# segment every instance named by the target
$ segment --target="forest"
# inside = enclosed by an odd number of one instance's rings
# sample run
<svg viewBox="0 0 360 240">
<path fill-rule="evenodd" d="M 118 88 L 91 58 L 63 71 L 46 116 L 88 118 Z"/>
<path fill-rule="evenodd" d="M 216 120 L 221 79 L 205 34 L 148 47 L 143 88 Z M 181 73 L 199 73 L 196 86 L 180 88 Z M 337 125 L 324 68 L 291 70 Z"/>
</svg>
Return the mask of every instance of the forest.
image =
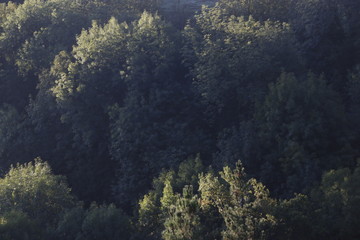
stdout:
<svg viewBox="0 0 360 240">
<path fill-rule="evenodd" d="M 357 240 L 360 236 L 360 0 L 12 0 L 0 0 L 0 240 L 168 240 Z"/>
</svg>

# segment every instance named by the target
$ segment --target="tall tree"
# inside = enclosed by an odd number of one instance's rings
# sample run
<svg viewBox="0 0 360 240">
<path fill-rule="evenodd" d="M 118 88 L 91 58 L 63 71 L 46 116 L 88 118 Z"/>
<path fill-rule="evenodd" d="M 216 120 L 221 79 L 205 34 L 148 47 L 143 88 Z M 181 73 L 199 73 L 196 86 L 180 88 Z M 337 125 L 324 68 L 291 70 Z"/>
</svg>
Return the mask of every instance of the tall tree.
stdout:
<svg viewBox="0 0 360 240">
<path fill-rule="evenodd" d="M 358 228 L 359 222 L 358 215 L 360 211 L 359 204 L 359 196 L 360 172 L 359 161 L 358 164 L 352 171 L 348 168 L 342 168 L 335 170 L 331 170 L 325 173 L 322 177 L 320 186 L 313 190 L 311 196 L 313 203 L 316 207 L 314 219 L 315 231 L 315 239 L 323 238 L 334 239 L 356 239 L 360 237 L 360 232 Z"/>
<path fill-rule="evenodd" d="M 305 0 L 301 1 L 296 1 L 294 8 L 293 6 L 292 16 L 289 20 L 295 31 L 297 38 L 300 42 L 303 55 L 307 61 L 307 67 L 318 73 L 325 73 L 329 80 L 335 84 L 336 88 L 344 90 L 343 79 L 346 75 L 348 69 L 353 67 L 359 60 L 358 56 L 359 50 L 359 33 L 355 30 L 359 28 L 359 16 L 358 11 L 360 4 L 358 1 L 348 0 L 333 0 L 329 1 L 323 0 Z"/>
<path fill-rule="evenodd" d="M 190 239 L 199 240 L 204 239 L 203 230 L 201 227 L 199 212 L 200 212 L 200 206 L 198 196 L 193 194 L 193 190 L 192 186 L 185 186 L 183 190 L 182 196 L 178 196 L 174 205 L 170 210 L 169 217 L 165 220 L 164 225 L 165 229 L 162 234 L 163 240 L 181 240 Z"/>
<path fill-rule="evenodd" d="M 70 190 L 68 187 L 64 177 L 52 174 L 50 167 L 46 162 L 42 162 L 39 158 L 34 160 L 36 161 L 25 164 L 12 167 L 4 177 L 0 179 L 0 194 L 1 192 L 0 215 L 15 210 L 23 212 L 29 216 L 30 218 L 38 221 L 46 226 L 48 224 L 55 223 L 61 211 L 65 209 L 73 207 L 75 203 L 73 196 L 70 195 Z"/>
<path fill-rule="evenodd" d="M 110 196 L 110 186 L 114 176 L 114 165 L 109 155 L 109 128 L 108 107 L 117 102 L 121 102 L 124 91 L 122 76 L 119 72 L 124 71 L 123 66 L 126 60 L 126 44 L 128 32 L 126 23 L 119 24 L 116 18 L 111 18 L 108 23 L 102 26 L 95 22 L 89 30 L 84 30 L 77 38 L 77 45 L 73 46 L 72 54 L 60 53 L 56 59 L 51 74 L 53 81 L 51 91 L 55 99 L 61 121 L 70 127 L 70 139 L 73 149 L 68 157 L 68 171 L 71 172 L 69 179 L 73 184 L 74 191 L 80 194 L 83 199 L 92 200 L 99 198 L 99 200 Z M 76 182 L 75 179 L 83 179 Z M 97 180 L 101 178 L 101 183 Z M 88 185 L 89 181 L 93 183 Z"/>
<path fill-rule="evenodd" d="M 224 9 L 218 4 L 211 8 L 204 7 L 199 15 L 195 16 L 195 21 L 186 26 L 184 34 L 186 39 L 184 50 L 185 63 L 190 67 L 194 85 L 206 105 L 209 118 L 218 130 L 229 128 L 243 120 L 251 118 L 255 101 L 262 97 L 268 83 L 275 80 L 282 68 L 295 71 L 300 67 L 294 35 L 288 24 L 268 21 L 260 22 L 251 17 L 236 17 L 231 14 L 231 8 Z"/>
<path fill-rule="evenodd" d="M 269 92 L 264 101 L 258 108 L 256 117 L 259 152 L 257 164 L 263 168 L 262 178 L 266 184 L 272 188 L 280 189 L 285 188 L 289 192 L 300 192 L 303 188 L 311 186 L 320 177 L 323 170 L 336 167 L 353 165 L 354 161 L 349 140 L 349 129 L 343 106 L 338 94 L 328 86 L 323 78 L 310 73 L 305 80 L 299 80 L 292 74 L 283 73 L 277 82 L 269 85 Z"/>
<path fill-rule="evenodd" d="M 192 92 L 184 78 L 177 43 L 177 38 L 169 27 L 158 15 L 154 15 L 144 12 L 141 18 L 130 26 L 131 32 L 128 41 L 127 63 L 125 67 L 124 79 L 127 90 L 123 105 L 119 104 L 112 109 L 113 122 L 111 127 L 112 139 L 112 156 L 118 163 L 118 180 L 114 188 L 118 200 L 124 204 L 128 204 L 136 199 L 150 187 L 150 180 L 159 173 L 161 168 L 175 167 L 182 159 L 202 151 L 201 141 L 205 141 L 201 128 L 201 115 L 197 109 L 197 104 L 193 102 Z"/>
<path fill-rule="evenodd" d="M 225 226 L 222 235 L 224 240 L 247 239 L 271 239 L 273 229 L 276 224 L 276 220 L 272 213 L 275 201 L 269 197 L 269 191 L 260 183 L 254 179 L 246 180 L 245 170 L 239 161 L 233 170 L 228 167 L 224 167 L 222 172 L 220 172 L 221 179 L 213 174 L 209 173 L 201 176 L 199 182 L 199 190 L 201 193 L 202 204 L 207 205 L 212 205 L 216 207 L 224 220 Z"/>
<path fill-rule="evenodd" d="M 197 197 L 194 195 L 197 191 L 198 185 L 198 174 L 204 171 L 204 167 L 198 157 L 194 159 L 191 158 L 182 162 L 176 170 L 164 171 L 158 177 L 153 180 L 153 186 L 151 190 L 140 199 L 138 213 L 138 223 L 139 239 L 159 239 L 163 236 L 170 239 L 175 238 L 181 238 L 182 220 L 176 212 L 183 214 L 188 217 L 189 222 L 184 223 L 189 231 L 187 234 L 198 233 L 201 229 L 192 229 L 192 225 L 193 219 L 199 226 L 198 219 L 200 211 L 197 201 Z"/>
<path fill-rule="evenodd" d="M 236 16 L 244 16 L 249 17 L 250 15 L 259 21 L 264 21 L 268 20 L 275 21 L 288 22 L 293 4 L 293 0 L 221 0 L 218 1 L 221 8 L 226 9 L 232 14 Z"/>
</svg>

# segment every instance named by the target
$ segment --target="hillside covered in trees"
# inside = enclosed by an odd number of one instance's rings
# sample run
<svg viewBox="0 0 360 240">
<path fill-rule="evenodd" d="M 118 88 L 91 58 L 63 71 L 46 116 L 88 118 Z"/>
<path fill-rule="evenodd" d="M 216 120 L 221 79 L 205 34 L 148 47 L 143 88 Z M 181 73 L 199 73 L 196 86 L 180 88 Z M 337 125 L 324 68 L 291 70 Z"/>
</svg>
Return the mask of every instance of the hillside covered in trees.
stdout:
<svg viewBox="0 0 360 240">
<path fill-rule="evenodd" d="M 360 0 L 80 0 L 21 0 L 10 2 L 2 0 L 0 4 L 0 240 L 195 240 L 322 239 L 337 240 L 360 239 Z"/>
</svg>

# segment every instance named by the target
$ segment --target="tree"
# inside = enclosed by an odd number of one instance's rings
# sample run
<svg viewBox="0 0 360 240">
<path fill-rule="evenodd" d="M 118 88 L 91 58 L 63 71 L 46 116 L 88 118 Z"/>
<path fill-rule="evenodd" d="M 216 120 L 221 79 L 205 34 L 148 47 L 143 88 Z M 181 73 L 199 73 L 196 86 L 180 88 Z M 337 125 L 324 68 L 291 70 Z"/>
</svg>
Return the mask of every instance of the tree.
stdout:
<svg viewBox="0 0 360 240">
<path fill-rule="evenodd" d="M 183 73 L 177 45 L 177 37 L 170 26 L 163 21 L 158 15 L 154 15 L 144 12 L 140 19 L 132 23 L 130 27 L 131 31 L 128 41 L 124 79 L 126 92 L 123 103 L 114 104 L 110 111 L 112 117 L 111 128 L 111 144 L 112 156 L 118 163 L 117 183 L 114 187 L 114 191 L 121 204 L 129 205 L 150 187 L 151 179 L 157 175 L 161 169 L 174 167 L 183 159 L 202 151 L 201 140 L 205 139 L 201 124 L 202 120 L 188 85 L 183 78 Z"/>
<path fill-rule="evenodd" d="M 193 194 L 187 186 L 191 186 L 191 188 L 196 190 L 198 185 L 198 174 L 204 170 L 204 168 L 199 157 L 195 158 L 191 158 L 181 163 L 176 171 L 171 170 L 162 172 L 159 177 L 153 180 L 153 188 L 139 200 L 138 217 L 138 221 L 137 225 L 140 233 L 139 239 L 161 239 L 162 233 L 165 229 L 164 225 L 165 221 L 176 221 L 174 222 L 181 221 L 176 216 L 176 208 L 179 207 L 178 211 L 184 211 L 185 215 L 189 206 L 195 204 L 196 200 L 193 199 Z M 163 234 L 168 235 L 169 239 L 172 235 L 172 230 L 168 229 L 168 233 Z M 176 204 L 177 201 L 182 202 L 186 205 L 182 207 Z M 186 191 L 186 195 L 180 196 L 181 191 Z M 168 219 L 170 213 L 172 216 L 173 220 Z M 171 228 L 170 224 L 168 227 Z"/>
<path fill-rule="evenodd" d="M 74 54 L 88 53 L 92 54 L 90 47 L 88 52 L 81 50 L 82 39 L 75 37 L 80 34 L 82 29 L 90 27 L 92 20 L 96 20 L 100 24 L 108 21 L 110 15 L 117 16 L 122 20 L 136 18 L 140 12 L 134 5 L 131 11 L 119 1 L 63 1 L 55 0 L 45 1 L 29 0 L 15 7 L 11 4 L 7 4 L 5 9 L 1 12 L 0 41 L 0 49 L 2 53 L 0 57 L 0 103 L 7 103 L 13 105 L 21 116 L 16 144 L 20 157 L 13 161 L 17 156 L 13 155 L 5 160 L 15 164 L 18 160 L 23 163 L 25 159 L 33 158 L 40 155 L 50 160 L 55 172 L 67 175 L 70 183 L 77 195 L 89 202 L 96 200 L 102 201 L 110 198 L 110 185 L 113 175 L 112 168 L 108 147 L 106 124 L 98 124 L 106 119 L 107 114 L 97 114 L 99 110 L 107 112 L 105 104 L 96 108 L 87 115 L 85 108 L 76 116 L 76 110 L 81 109 L 72 106 L 67 109 L 51 93 L 56 87 L 56 81 L 60 82 L 67 77 L 80 72 L 76 69 L 67 70 L 75 57 L 66 52 L 70 52 L 74 44 L 78 41 L 78 48 L 74 50 Z M 72 115 L 73 120 L 84 118 L 89 120 L 89 124 L 66 120 Z M 95 181 L 95 177 L 101 177 L 105 181 Z M 90 78 L 89 70 L 83 77 Z M 107 78 L 110 74 L 104 73 L 102 77 Z M 85 33 L 83 39 L 87 43 Z M 92 127 L 100 129 L 93 131 Z M 109 167 L 102 170 L 104 165 Z M 95 52 L 102 48 L 101 45 Z"/>
<path fill-rule="evenodd" d="M 196 12 L 200 10 L 203 5 L 210 6 L 214 5 L 216 1 L 214 0 L 165 0 L 167 1 L 162 0 L 159 7 L 159 11 L 161 15 L 165 17 L 165 19 L 173 24 L 177 28 L 181 30 L 186 25 L 187 21 L 193 17 Z"/>
<path fill-rule="evenodd" d="M 342 103 L 337 93 L 328 86 L 322 77 L 317 77 L 309 72 L 307 79 L 299 80 L 292 74 L 283 73 L 277 82 L 269 85 L 269 92 L 264 101 L 258 108 L 256 117 L 259 152 L 257 163 L 262 169 L 261 179 L 273 189 L 290 193 L 295 192 L 301 192 L 305 187 L 309 187 L 320 177 L 323 170 L 336 167 L 353 165 L 352 149 L 349 143 L 349 130 Z M 279 173 L 274 176 L 272 171 Z M 285 181 L 286 185 L 281 186 Z"/>
<path fill-rule="evenodd" d="M 123 66 L 126 60 L 126 45 L 128 32 L 126 23 L 119 24 L 115 18 L 111 18 L 108 23 L 102 26 L 95 22 L 89 30 L 84 30 L 77 38 L 77 44 L 73 48 L 72 54 L 61 52 L 56 58 L 48 80 L 54 81 L 50 85 L 50 90 L 55 99 L 61 122 L 69 127 L 69 136 L 73 149 L 67 158 L 70 170 L 69 179 L 73 183 L 74 191 L 78 193 L 81 198 L 90 202 L 95 199 L 101 201 L 109 197 L 111 193 L 110 186 L 114 176 L 114 164 L 109 155 L 109 122 L 108 109 L 111 105 L 122 101 L 122 94 L 124 90 L 122 76 L 118 73 L 124 70 Z M 83 184 L 89 181 L 94 184 Z M 82 181 L 74 181 L 80 177 Z M 100 184 L 99 178 L 103 179 Z"/>
<path fill-rule="evenodd" d="M 26 106 L 30 94 L 34 95 L 36 92 L 35 88 L 37 83 L 36 75 L 44 68 L 48 67 L 56 54 L 61 50 L 69 48 L 74 42 L 75 36 L 85 25 L 85 16 L 80 16 L 76 11 L 74 3 L 70 1 L 41 1 L 29 0 L 19 5 L 12 11 L 6 15 L 1 23 L 1 30 L 0 48 L 2 52 L 1 61 L 1 69 L 4 75 L 0 84 L 3 97 L 2 102 L 15 104 L 22 109 Z M 8 4 L 6 9 L 11 9 L 12 5 Z M 78 21 L 74 21 L 75 17 Z M 17 89 L 16 94 L 13 93 Z"/>
<path fill-rule="evenodd" d="M 105 240 L 120 239 L 130 239 L 131 233 L 130 223 L 128 219 L 121 210 L 117 208 L 113 205 L 105 206 L 100 206 L 92 205 L 86 213 L 82 226 L 81 231 L 82 229 L 81 235 L 76 239 L 83 240 L 94 240 L 101 239 Z"/>
<path fill-rule="evenodd" d="M 0 109 L 0 163 L 1 161 L 0 168 L 4 171 L 10 167 L 15 161 L 22 162 L 26 161 L 25 156 L 27 158 L 26 149 L 21 153 L 19 153 L 18 148 L 21 147 L 22 143 L 27 141 L 26 136 L 23 132 L 26 128 L 25 124 L 23 123 L 25 116 L 22 114 L 14 107 L 12 105 L 4 104 Z"/>
<path fill-rule="evenodd" d="M 317 240 L 320 236 L 321 238 L 338 239 L 357 239 L 360 235 L 359 229 L 357 227 L 359 223 L 358 215 L 360 210 L 359 207 L 359 198 L 360 170 L 359 163 L 353 171 L 348 168 L 342 168 L 335 170 L 331 170 L 325 173 L 322 177 L 321 183 L 319 187 L 314 189 L 311 194 L 312 200 L 317 208 L 315 218 L 316 234 Z"/>
<path fill-rule="evenodd" d="M 359 61 L 358 55 L 356 54 L 359 50 L 359 34 L 354 30 L 359 28 L 359 14 L 357 14 L 360 5 L 358 1 L 348 0 L 343 1 L 339 0 L 326 1 L 322 0 L 302 0 L 295 3 L 290 21 L 301 47 L 301 51 L 306 60 L 306 66 L 319 74 L 324 73 L 329 80 L 335 85 L 337 89 L 345 90 L 342 79 L 346 76 L 347 70 L 353 68 Z"/>
<path fill-rule="evenodd" d="M 39 158 L 34 160 L 36 161 L 12 167 L 4 177 L 0 179 L 0 214 L 4 214 L 13 210 L 16 211 L 20 211 L 27 215 L 31 219 L 33 219 L 45 225 L 54 223 L 61 211 L 74 206 L 74 199 L 70 194 L 70 190 L 65 181 L 64 177 L 55 175 L 52 174 L 50 167 L 46 162 L 42 162 Z"/>
<path fill-rule="evenodd" d="M 275 80 L 282 69 L 297 71 L 301 66 L 296 48 L 296 43 L 293 32 L 288 24 L 270 21 L 260 22 L 251 17 L 234 17 L 229 9 L 224 9 L 218 4 L 211 8 L 204 7 L 199 15 L 196 15 L 194 23 L 189 24 L 184 28 L 185 44 L 183 54 L 185 59 L 185 63 L 189 66 L 193 83 L 206 106 L 206 110 L 212 126 L 216 126 L 217 131 L 226 128 L 230 128 L 241 121 L 250 119 L 253 114 L 252 110 L 255 102 L 262 97 L 268 83 Z"/>
<path fill-rule="evenodd" d="M 70 51 L 72 47 L 76 42 L 76 36 L 81 33 L 81 29 L 90 27 L 93 19 L 102 24 L 108 21 L 110 16 L 118 17 L 122 21 L 135 19 L 142 12 L 144 7 L 129 6 L 129 4 L 124 4 L 125 1 L 112 0 L 108 1 L 86 0 L 82 1 L 58 0 L 43 1 L 35 0 L 27 0 L 15 7 L 13 4 L 7 4 L 1 16 L 0 25 L 0 49 L 2 53 L 0 60 L 0 74 L 5 76 L 0 80 L 0 90 L 3 94 L 0 99 L 1 103 L 17 104 L 19 108 L 23 109 L 27 104 L 29 95 L 37 95 L 36 86 L 38 82 L 38 76 L 45 69 L 50 67 L 56 55 L 62 51 Z"/>
<path fill-rule="evenodd" d="M 255 173 L 258 166 L 254 160 L 256 157 L 257 150 L 255 125 L 253 120 L 241 122 L 241 123 L 230 128 L 226 128 L 220 132 L 218 134 L 217 138 L 216 151 L 213 155 L 213 161 L 212 166 L 217 170 L 221 170 L 223 166 L 227 166 L 234 167 L 237 161 L 241 159 L 248 172 Z"/>
<path fill-rule="evenodd" d="M 315 219 L 319 216 L 315 216 L 316 208 L 313 201 L 309 196 L 301 194 L 296 194 L 293 198 L 280 200 L 275 208 L 274 215 L 278 221 L 275 232 L 275 236 L 279 239 L 299 239 L 297 240 L 306 239 L 318 239 L 320 236 L 315 235 L 317 223 Z"/>
<path fill-rule="evenodd" d="M 170 207 L 169 211 L 169 215 L 166 219 L 164 223 L 165 230 L 161 233 L 164 240 L 184 240 L 191 239 L 198 240 L 203 239 L 203 232 L 201 228 L 200 218 L 199 213 L 200 211 L 199 200 L 197 196 L 193 194 L 193 189 L 191 185 L 189 185 L 184 187 L 182 196 L 178 196 L 174 205 Z"/>
<path fill-rule="evenodd" d="M 288 22 L 291 13 L 291 9 L 293 6 L 293 2 L 290 0 L 275 0 L 271 1 L 267 0 L 254 0 L 250 1 L 246 0 L 220 0 L 219 5 L 222 9 L 226 9 L 229 13 L 238 17 L 243 16 L 249 17 L 250 16 L 254 17 L 257 21 L 264 21 L 268 20 L 275 21 Z"/>
<path fill-rule="evenodd" d="M 26 239 L 40 240 L 44 239 L 44 229 L 42 229 L 39 223 L 35 221 L 30 219 L 26 214 L 20 211 L 12 210 L 0 216 L 0 235 L 1 239 L 6 240 L 22 240 Z"/>
<path fill-rule="evenodd" d="M 56 236 L 55 239 L 70 240 L 76 240 L 81 234 L 82 223 L 83 223 L 86 214 L 86 210 L 81 206 L 77 206 L 75 207 L 70 209 L 62 213 L 58 222 L 53 231 L 53 235 Z"/>
<path fill-rule="evenodd" d="M 265 186 L 258 182 L 254 179 L 246 180 L 246 176 L 243 168 L 241 162 L 237 162 L 236 169 L 232 170 L 228 167 L 224 167 L 222 172 L 220 172 L 221 179 L 212 173 L 202 174 L 199 180 L 199 190 L 201 194 L 201 201 L 204 206 L 211 205 L 216 207 L 224 220 L 225 226 L 222 235 L 224 240 L 247 239 L 271 239 L 272 233 L 277 221 L 272 212 L 276 202 L 270 198 L 269 193 Z"/>
<path fill-rule="evenodd" d="M 96 203 L 92 203 L 90 207 L 86 209 L 82 206 L 78 206 L 68 210 L 63 213 L 54 231 L 55 239 L 82 240 L 94 240 L 101 239 L 105 240 L 122 239 L 129 239 L 132 234 L 132 230 L 129 219 L 122 211 L 121 209 L 117 208 L 113 204 L 107 205 L 97 205 Z"/>
</svg>

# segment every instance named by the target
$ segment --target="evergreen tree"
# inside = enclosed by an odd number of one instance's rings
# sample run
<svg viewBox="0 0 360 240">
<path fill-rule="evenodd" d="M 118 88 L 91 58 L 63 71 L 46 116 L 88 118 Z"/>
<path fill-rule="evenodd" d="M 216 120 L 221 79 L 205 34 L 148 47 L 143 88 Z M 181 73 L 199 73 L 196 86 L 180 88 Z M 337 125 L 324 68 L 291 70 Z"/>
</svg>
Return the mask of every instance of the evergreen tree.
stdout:
<svg viewBox="0 0 360 240">
<path fill-rule="evenodd" d="M 314 189 L 311 195 L 313 201 L 317 208 L 315 218 L 315 237 L 319 238 L 338 239 L 356 239 L 360 237 L 360 232 L 357 226 L 359 226 L 359 222 L 358 215 L 360 210 L 359 206 L 359 196 L 360 192 L 358 187 L 360 183 L 360 169 L 359 164 L 353 171 L 348 168 L 343 168 L 326 172 L 322 177 L 321 183 L 319 187 Z"/>
<path fill-rule="evenodd" d="M 225 167 L 220 173 L 221 179 L 213 174 L 209 173 L 200 177 L 199 184 L 199 190 L 201 193 L 201 200 L 204 205 L 212 205 L 216 207 L 223 218 L 226 228 L 222 231 L 223 240 L 248 239 L 271 239 L 273 230 L 277 222 L 272 212 L 276 202 L 269 197 L 269 191 L 260 183 L 254 179 L 246 180 L 246 176 L 243 168 L 241 162 L 238 162 L 236 167 L 233 171 L 229 167 Z"/>
<path fill-rule="evenodd" d="M 260 22 L 251 17 L 235 17 L 228 8 L 223 9 L 220 4 L 210 8 L 204 7 L 199 15 L 195 15 L 195 22 L 187 25 L 184 32 L 185 42 L 183 53 L 186 62 L 190 69 L 194 84 L 205 105 L 210 124 L 218 131 L 224 128 L 230 128 L 241 121 L 250 119 L 253 113 L 253 107 L 255 102 L 262 97 L 268 83 L 275 80 L 282 68 L 295 71 L 301 68 L 296 47 L 296 43 L 293 32 L 288 24 L 270 21 Z"/>
<path fill-rule="evenodd" d="M 301 1 L 295 1 L 293 8 L 292 15 L 289 21 L 293 27 L 301 47 L 301 51 L 306 61 L 306 66 L 312 70 L 319 74 L 325 73 L 326 77 L 336 86 L 337 90 L 344 91 L 343 79 L 346 75 L 348 69 L 352 69 L 359 61 L 357 52 L 359 51 L 359 33 L 355 29 L 359 29 L 359 17 L 358 10 L 360 7 L 359 1 L 349 0 L 334 0 L 330 1 L 318 0 L 303 0 Z"/>
<path fill-rule="evenodd" d="M 122 78 L 119 72 L 123 70 L 126 55 L 127 27 L 126 23 L 119 24 L 116 19 L 112 17 L 106 25 L 100 26 L 95 21 L 89 30 L 84 30 L 77 38 L 77 44 L 73 49 L 72 54 L 60 53 L 56 58 L 51 73 L 54 81 L 50 90 L 55 98 L 61 122 L 69 126 L 68 140 L 72 143 L 70 155 L 66 156 L 68 163 L 69 178 L 75 191 L 79 194 L 81 198 L 88 201 L 109 199 L 110 193 L 110 186 L 114 176 L 114 164 L 109 155 L 109 118 L 107 113 L 109 106 L 122 99 L 121 95 L 124 91 Z M 100 183 L 97 178 L 103 179 Z"/>
<path fill-rule="evenodd" d="M 203 238 L 199 214 L 200 208 L 199 204 L 199 200 L 197 196 L 193 194 L 193 189 L 191 185 L 189 185 L 184 187 L 182 196 L 177 196 L 177 201 L 176 199 L 175 204 L 170 207 L 169 212 L 169 217 L 165 220 L 164 225 L 165 228 L 162 234 L 164 240 L 186 240 L 190 239 L 199 240 Z"/>
<path fill-rule="evenodd" d="M 198 189 L 198 174 L 204 170 L 204 168 L 198 156 L 197 158 L 191 158 L 181 163 L 176 171 L 171 170 L 162 172 L 159 177 L 153 180 L 153 188 L 139 200 L 138 218 L 138 229 L 140 233 L 138 238 L 141 239 L 145 238 L 148 239 L 161 239 L 162 233 L 163 231 L 167 231 L 164 225 L 165 221 L 177 221 L 176 213 L 174 216 L 174 211 L 176 212 L 177 205 L 177 201 L 181 202 L 185 201 L 188 207 L 189 201 L 195 203 L 193 198 L 194 196 L 193 192 L 189 193 L 186 189 L 190 189 L 185 186 L 191 186 L 191 190 L 192 191 Z M 174 237 L 171 232 L 173 232 L 169 228 L 168 237 Z M 194 213 L 191 218 L 197 218 L 201 216 Z M 173 220 L 168 219 L 171 214 Z M 186 194 L 180 195 L 186 191 Z M 179 231 L 174 228 L 174 231 Z"/>
<path fill-rule="evenodd" d="M 158 16 L 144 12 L 141 18 L 130 26 L 131 32 L 128 43 L 127 64 L 125 68 L 124 79 L 127 92 L 123 104 L 117 104 L 109 111 L 112 117 L 111 130 L 111 141 L 112 156 L 118 163 L 118 179 L 114 189 L 117 198 L 121 204 L 129 205 L 150 187 L 151 179 L 159 173 L 162 168 L 176 167 L 181 160 L 202 150 L 199 140 L 204 139 L 201 123 L 201 116 L 197 111 L 197 106 L 193 102 L 192 94 L 187 84 L 183 80 L 182 69 L 176 44 L 177 38 L 173 34 L 171 28 Z"/>
<path fill-rule="evenodd" d="M 273 189 L 282 193 L 299 192 L 315 183 L 320 177 L 323 170 L 343 166 L 352 166 L 354 161 L 349 140 L 349 130 L 342 103 L 337 93 L 328 86 L 323 78 L 310 73 L 306 80 L 299 80 L 292 74 L 283 73 L 277 82 L 269 85 L 269 92 L 263 104 L 259 105 L 257 113 L 258 157 L 256 164 L 262 167 L 261 179 Z M 273 171 L 278 172 L 274 176 Z"/>
</svg>

